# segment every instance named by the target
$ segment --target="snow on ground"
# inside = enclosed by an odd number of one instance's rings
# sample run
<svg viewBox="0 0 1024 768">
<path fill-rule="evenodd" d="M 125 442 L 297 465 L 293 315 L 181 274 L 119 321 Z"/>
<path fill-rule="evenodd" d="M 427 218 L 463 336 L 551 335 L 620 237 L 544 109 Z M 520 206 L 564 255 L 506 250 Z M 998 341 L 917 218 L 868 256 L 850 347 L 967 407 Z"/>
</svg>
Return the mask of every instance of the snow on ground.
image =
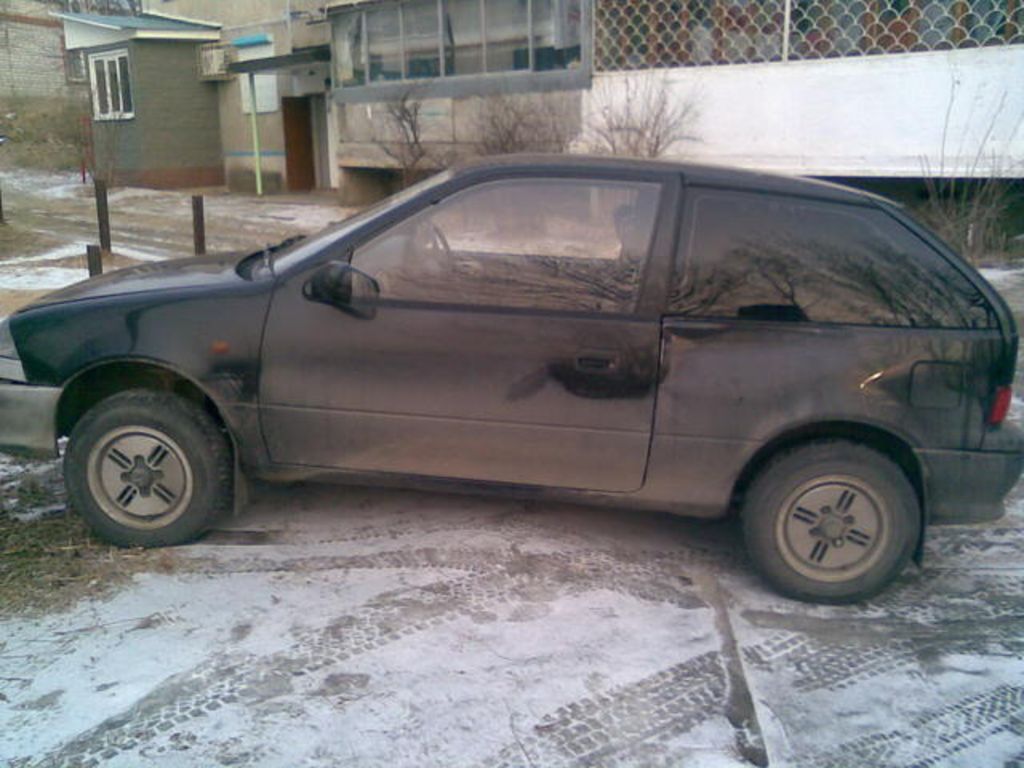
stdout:
<svg viewBox="0 0 1024 768">
<path fill-rule="evenodd" d="M 6 214 L 10 227 L 0 236 L 0 309 L 8 313 L 40 293 L 62 287 L 85 277 L 85 245 L 97 242 L 94 199 L 91 186 L 83 185 L 77 175 L 6 169 L 0 171 Z M 352 214 L 353 210 L 337 207 L 329 195 L 256 197 L 207 191 L 205 197 L 208 252 L 251 251 L 296 234 L 311 234 Z M 113 259 L 107 269 L 153 261 L 191 256 L 193 247 L 191 221 L 192 212 L 190 195 L 181 192 L 119 187 L 109 193 Z"/>
<path fill-rule="evenodd" d="M 1 621 L 0 761 L 15 766 L 57 766 L 95 759 L 105 766 L 278 765 L 335 766 L 740 766 L 765 762 L 787 766 L 1000 765 L 1024 755 L 1024 624 L 1024 577 L 1021 504 L 1000 524 L 935 530 L 923 570 L 910 569 L 893 589 L 869 604 L 842 608 L 803 605 L 774 596 L 750 573 L 733 526 L 698 524 L 664 515 L 405 492 L 306 485 L 261 489 L 251 507 L 200 543 L 175 550 L 181 565 L 175 574 L 146 574 L 116 596 L 38 619 Z"/>
<path fill-rule="evenodd" d="M 979 271 L 985 279 L 995 287 L 1001 289 L 1008 283 L 1019 281 L 1024 275 L 1024 269 L 1017 267 L 995 267 L 993 268 L 981 268 Z"/>
</svg>

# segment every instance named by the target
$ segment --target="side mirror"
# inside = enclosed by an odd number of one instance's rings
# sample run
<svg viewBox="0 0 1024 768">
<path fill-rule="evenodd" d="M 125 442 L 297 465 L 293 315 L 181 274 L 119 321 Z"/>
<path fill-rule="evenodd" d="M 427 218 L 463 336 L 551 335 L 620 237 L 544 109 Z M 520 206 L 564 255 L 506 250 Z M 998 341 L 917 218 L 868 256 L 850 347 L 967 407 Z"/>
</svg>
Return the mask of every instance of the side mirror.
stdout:
<svg viewBox="0 0 1024 768">
<path fill-rule="evenodd" d="M 316 271 L 303 286 L 303 295 L 309 300 L 330 305 L 353 316 L 363 319 L 372 319 L 376 313 L 376 300 L 380 293 L 379 284 L 373 278 L 348 264 L 342 262 L 332 261 L 320 267 Z"/>
</svg>

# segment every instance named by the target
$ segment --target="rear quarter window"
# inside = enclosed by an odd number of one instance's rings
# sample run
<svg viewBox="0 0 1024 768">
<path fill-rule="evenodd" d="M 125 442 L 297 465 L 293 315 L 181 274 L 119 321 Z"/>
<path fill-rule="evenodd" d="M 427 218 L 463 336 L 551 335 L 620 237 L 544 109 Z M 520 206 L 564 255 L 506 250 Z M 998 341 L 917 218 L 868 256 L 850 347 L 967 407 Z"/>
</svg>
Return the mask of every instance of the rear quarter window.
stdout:
<svg viewBox="0 0 1024 768">
<path fill-rule="evenodd" d="M 691 317 L 803 321 L 860 325 L 936 328 L 997 328 L 995 314 L 977 288 L 962 272 L 892 216 L 879 209 L 752 193 L 700 190 L 692 194 L 691 224 L 683 266 L 670 298 L 669 312 Z"/>
</svg>

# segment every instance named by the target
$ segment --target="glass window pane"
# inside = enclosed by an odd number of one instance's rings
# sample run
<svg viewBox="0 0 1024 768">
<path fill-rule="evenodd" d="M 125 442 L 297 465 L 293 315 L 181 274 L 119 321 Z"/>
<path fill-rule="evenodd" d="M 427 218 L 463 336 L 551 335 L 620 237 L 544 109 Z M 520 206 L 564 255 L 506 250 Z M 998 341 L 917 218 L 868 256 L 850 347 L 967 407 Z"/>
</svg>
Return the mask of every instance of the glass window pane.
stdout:
<svg viewBox="0 0 1024 768">
<path fill-rule="evenodd" d="M 484 72 L 480 8 L 480 0 L 445 0 L 444 33 L 446 74 L 453 75 L 477 74 Z"/>
<path fill-rule="evenodd" d="M 109 81 L 109 94 L 112 112 L 117 113 L 121 113 L 121 99 L 117 61 L 111 60 L 107 62 Z"/>
<path fill-rule="evenodd" d="M 370 82 L 402 79 L 402 66 L 399 18 L 397 4 L 366 11 L 367 34 L 369 46 L 369 68 Z"/>
<path fill-rule="evenodd" d="M 366 69 L 364 57 L 362 13 L 357 11 L 341 15 L 334 23 L 334 52 L 336 72 L 335 76 L 337 83 L 344 87 L 365 85 Z"/>
<path fill-rule="evenodd" d="M 95 60 L 93 64 L 95 84 L 95 88 L 97 103 L 96 107 L 98 115 L 105 115 L 110 112 L 108 96 L 105 63 L 101 60 Z"/>
<path fill-rule="evenodd" d="M 403 300 L 572 311 L 623 313 L 634 310 L 653 233 L 660 188 L 658 184 L 550 179 L 531 179 L 486 183 L 464 191 L 409 218 L 356 251 L 351 264 L 379 280 L 382 298 Z"/>
<path fill-rule="evenodd" d="M 413 0 L 402 5 L 406 60 L 406 77 L 412 78 L 440 77 L 439 35 L 438 0 Z"/>
<path fill-rule="evenodd" d="M 885 212 L 856 207 L 747 194 L 707 192 L 698 197 L 687 281 L 673 295 L 671 311 L 693 316 L 802 321 L 871 325 L 927 327 L 991 327 L 992 314 L 976 288 L 949 263 Z"/>
<path fill-rule="evenodd" d="M 493 72 L 525 69 L 529 68 L 528 43 L 528 0 L 485 0 L 485 32 L 487 43 L 487 70 Z"/>
<path fill-rule="evenodd" d="M 533 22 L 535 69 L 540 71 L 563 69 L 578 66 L 581 56 L 580 27 L 581 26 L 581 0 L 533 0 Z"/>
<path fill-rule="evenodd" d="M 123 56 L 118 59 L 120 77 L 122 110 L 126 113 L 133 113 L 133 100 L 131 90 L 131 83 L 127 56 Z"/>
</svg>

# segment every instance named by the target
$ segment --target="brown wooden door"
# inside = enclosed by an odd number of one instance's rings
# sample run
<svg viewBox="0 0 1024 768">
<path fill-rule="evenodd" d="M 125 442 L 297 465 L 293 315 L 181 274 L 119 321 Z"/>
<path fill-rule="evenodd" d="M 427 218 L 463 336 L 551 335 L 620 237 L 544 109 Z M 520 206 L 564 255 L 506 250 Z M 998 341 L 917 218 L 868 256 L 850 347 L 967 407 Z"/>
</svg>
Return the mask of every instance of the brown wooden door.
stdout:
<svg viewBox="0 0 1024 768">
<path fill-rule="evenodd" d="M 312 129 L 310 101 L 308 97 L 293 98 L 287 97 L 282 99 L 286 160 L 287 186 L 290 191 L 307 191 L 313 189 L 315 185 L 314 151 Z"/>
</svg>

